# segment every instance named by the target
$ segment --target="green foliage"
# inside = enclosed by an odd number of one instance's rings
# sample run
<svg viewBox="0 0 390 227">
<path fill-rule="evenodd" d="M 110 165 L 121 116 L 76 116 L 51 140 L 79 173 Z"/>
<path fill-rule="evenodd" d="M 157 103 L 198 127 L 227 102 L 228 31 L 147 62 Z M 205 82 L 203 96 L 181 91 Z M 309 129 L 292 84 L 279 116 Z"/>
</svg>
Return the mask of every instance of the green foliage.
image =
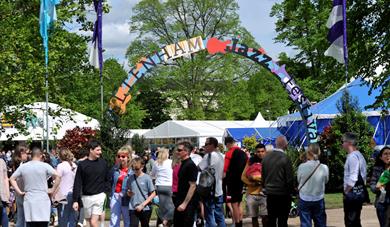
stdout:
<svg viewBox="0 0 390 227">
<path fill-rule="evenodd" d="M 322 0 L 308 0 L 302 1 L 284 0 L 280 3 L 276 3 L 272 9 L 271 16 L 277 17 L 276 30 L 278 34 L 275 40 L 294 48 L 297 53 L 294 57 L 288 57 L 284 54 L 280 56 L 280 60 L 287 65 L 288 72 L 296 78 L 297 82 L 311 101 L 318 101 L 329 95 L 344 81 L 344 65 L 337 63 L 335 59 L 325 56 L 324 52 L 330 45 L 326 38 L 329 29 L 325 26 L 332 7 L 332 1 Z M 376 100 L 373 106 L 384 110 L 389 109 L 390 90 L 388 76 L 390 72 L 390 42 L 390 24 L 388 20 L 390 13 L 387 0 L 374 1 L 370 0 L 347 0 L 347 29 L 349 60 L 348 72 L 349 77 L 362 76 L 373 81 L 372 87 L 383 85 L 382 93 Z M 375 70 L 381 66 L 384 71 L 377 77 Z"/>
<path fill-rule="evenodd" d="M 337 191 L 342 189 L 343 179 L 343 174 L 339 174 L 344 172 L 344 165 L 346 157 L 346 153 L 342 148 L 342 144 L 341 139 L 343 134 L 347 132 L 352 132 L 357 134 L 358 138 L 358 150 L 362 153 L 366 160 L 368 160 L 372 150 L 371 143 L 373 133 L 373 129 L 367 121 L 365 116 L 359 110 L 357 101 L 345 90 L 342 97 L 339 101 L 337 105 L 341 114 L 334 119 L 330 127 L 326 128 L 320 138 L 320 143 L 324 156 L 323 158 L 329 168 L 330 175 L 327 187 L 327 191 Z"/>
<path fill-rule="evenodd" d="M 129 141 L 126 137 L 127 133 L 128 135 L 128 130 L 126 129 L 121 128 L 117 127 L 113 121 L 111 121 L 109 116 L 106 116 L 104 120 L 102 121 L 101 122 L 100 129 L 98 132 L 97 137 L 100 141 L 102 145 L 102 147 L 103 157 L 110 163 L 114 163 L 116 154 L 120 147 L 124 145 Z"/>
<path fill-rule="evenodd" d="M 254 135 L 250 137 L 244 137 L 242 142 L 245 147 L 251 152 L 253 152 L 255 149 L 256 145 L 260 142 L 261 142 L 261 140 L 257 140 L 256 136 Z"/>
<path fill-rule="evenodd" d="M 136 155 L 142 156 L 144 152 L 144 149 L 147 145 L 145 138 L 143 136 L 139 136 L 139 134 L 135 134 L 131 140 L 131 144 L 134 151 Z"/>
<path fill-rule="evenodd" d="M 263 85 L 262 81 L 254 85 L 247 81 L 255 75 L 264 74 L 259 66 L 248 60 L 232 54 L 210 56 L 204 50 L 187 58 L 177 59 L 153 70 L 150 74 L 153 79 L 154 88 L 161 92 L 162 97 L 166 97 L 169 102 L 165 107 L 179 119 L 249 119 L 254 118 L 259 110 L 263 110 L 267 85 Z M 206 0 L 170 0 L 161 2 L 156 0 L 142 0 L 135 6 L 133 15 L 131 19 L 131 31 L 139 37 L 129 45 L 127 55 L 132 65 L 141 57 L 151 53 L 163 46 L 200 35 L 204 38 L 209 37 L 227 38 L 240 36 L 240 41 L 254 47 L 258 47 L 250 33 L 240 25 L 238 14 L 238 6 L 235 0 L 222 0 L 218 1 Z M 277 94 L 277 101 L 272 103 L 268 102 L 267 108 L 269 112 L 266 117 L 275 119 L 278 113 L 285 112 L 287 96 L 281 96 Z M 258 102 L 253 103 L 252 96 L 259 98 Z M 258 95 L 261 90 L 266 91 Z M 149 77 L 146 81 L 150 81 Z"/>
<path fill-rule="evenodd" d="M 286 151 L 286 155 L 287 155 L 291 162 L 293 167 L 294 178 L 294 182 L 298 181 L 297 180 L 297 175 L 298 167 L 302 162 L 302 158 L 304 154 L 304 151 L 296 148 L 292 147 L 289 146 Z"/>
</svg>

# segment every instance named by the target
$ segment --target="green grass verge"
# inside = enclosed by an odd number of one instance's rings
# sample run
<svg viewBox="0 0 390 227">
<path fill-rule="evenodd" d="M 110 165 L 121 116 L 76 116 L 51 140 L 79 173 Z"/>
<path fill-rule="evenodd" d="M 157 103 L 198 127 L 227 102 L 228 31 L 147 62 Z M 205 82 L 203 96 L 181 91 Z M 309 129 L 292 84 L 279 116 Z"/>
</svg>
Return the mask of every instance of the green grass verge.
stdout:
<svg viewBox="0 0 390 227">
<path fill-rule="evenodd" d="M 342 193 L 328 193 L 326 194 L 325 195 L 325 203 L 326 209 L 331 209 L 342 208 L 343 206 L 343 197 Z M 375 199 L 375 194 L 373 194 L 367 187 L 369 194 L 371 203 L 373 204 Z"/>
</svg>

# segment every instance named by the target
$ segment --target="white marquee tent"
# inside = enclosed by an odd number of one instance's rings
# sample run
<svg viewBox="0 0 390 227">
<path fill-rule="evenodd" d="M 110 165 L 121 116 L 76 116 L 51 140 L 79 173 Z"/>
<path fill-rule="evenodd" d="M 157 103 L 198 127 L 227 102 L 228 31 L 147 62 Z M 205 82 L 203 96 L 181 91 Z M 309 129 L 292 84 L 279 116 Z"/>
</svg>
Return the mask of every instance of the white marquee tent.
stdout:
<svg viewBox="0 0 390 227">
<path fill-rule="evenodd" d="M 8 140 L 11 136 L 13 141 L 40 140 L 44 140 L 46 135 L 45 130 L 45 114 L 46 106 L 45 102 L 38 102 L 23 106 L 23 111 L 28 112 L 29 118 L 22 121 L 27 127 L 26 133 L 21 133 L 17 128 L 8 125 L 5 127 L 4 123 L 0 125 L 1 132 L 0 133 L 0 141 Z M 99 122 L 95 119 L 89 117 L 85 115 L 69 109 L 63 108 L 55 103 L 49 103 L 49 140 L 55 140 L 62 139 L 66 132 L 66 130 L 72 129 L 76 127 L 89 127 L 93 129 L 99 129 Z M 11 110 L 16 107 L 10 107 Z"/>
<path fill-rule="evenodd" d="M 213 137 L 217 138 L 219 142 L 221 142 L 226 128 L 238 128 L 257 127 L 262 128 L 277 127 L 276 123 L 273 121 L 267 121 L 259 114 L 254 121 L 225 121 L 203 120 L 170 120 L 163 123 L 142 135 L 147 139 L 149 139 L 151 144 L 173 144 L 180 140 L 184 139 L 189 140 L 194 144 L 203 145 L 207 137 Z"/>
</svg>

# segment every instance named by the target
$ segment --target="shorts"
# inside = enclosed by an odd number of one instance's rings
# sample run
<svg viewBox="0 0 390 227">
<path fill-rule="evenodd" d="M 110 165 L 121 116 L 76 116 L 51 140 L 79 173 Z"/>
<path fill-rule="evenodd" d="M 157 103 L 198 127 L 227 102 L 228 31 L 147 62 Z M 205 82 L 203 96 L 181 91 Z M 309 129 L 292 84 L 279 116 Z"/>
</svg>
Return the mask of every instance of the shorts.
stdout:
<svg viewBox="0 0 390 227">
<path fill-rule="evenodd" d="M 228 184 L 227 191 L 227 196 L 230 197 L 229 203 L 238 203 L 242 201 L 243 191 L 242 193 L 243 187 L 239 185 L 234 186 L 230 186 L 230 188 Z"/>
<path fill-rule="evenodd" d="M 92 218 L 90 217 L 93 215 L 99 215 L 103 214 L 104 210 L 105 199 L 106 197 L 105 193 L 102 192 L 102 193 L 94 195 L 87 195 L 89 196 L 83 195 L 82 197 L 82 201 L 84 209 L 84 214 L 86 219 Z"/>
<path fill-rule="evenodd" d="M 267 211 L 267 204 L 266 200 L 267 200 L 266 196 L 262 195 L 255 195 L 247 194 L 246 199 L 248 210 L 248 215 L 252 218 L 254 217 L 265 216 L 268 214 Z"/>
</svg>

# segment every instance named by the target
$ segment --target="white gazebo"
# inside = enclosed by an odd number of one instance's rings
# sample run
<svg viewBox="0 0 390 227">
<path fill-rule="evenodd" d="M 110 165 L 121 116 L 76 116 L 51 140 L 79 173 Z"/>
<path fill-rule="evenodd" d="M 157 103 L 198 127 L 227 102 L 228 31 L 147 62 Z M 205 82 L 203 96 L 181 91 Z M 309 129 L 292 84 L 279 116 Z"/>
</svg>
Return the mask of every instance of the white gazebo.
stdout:
<svg viewBox="0 0 390 227">
<path fill-rule="evenodd" d="M 10 139 L 10 138 L 15 141 L 40 140 L 44 140 L 46 133 L 45 124 L 46 126 L 45 117 L 46 106 L 45 102 L 36 102 L 22 107 L 20 111 L 26 113 L 27 119 L 22 119 L 21 122 L 26 126 L 26 130 L 24 133 L 20 131 L 11 124 L 7 124 L 6 121 L 2 121 L 0 128 L 1 129 L 0 136 L 0 141 L 4 141 Z M 99 129 L 99 123 L 97 120 L 72 110 L 64 108 L 54 103 L 49 103 L 49 140 L 58 140 L 63 138 L 67 130 L 73 129 L 76 127 L 89 127 L 93 129 Z M 9 107 L 9 110 L 13 110 L 18 107 L 12 106 L 14 107 Z"/>
<path fill-rule="evenodd" d="M 170 120 L 163 123 L 142 135 L 149 140 L 150 144 L 167 145 L 175 144 L 177 142 L 181 140 L 186 140 L 190 141 L 194 144 L 203 145 L 207 137 L 213 137 L 217 138 L 219 142 L 222 142 L 223 136 L 226 128 L 241 128 L 254 127 L 263 128 L 276 127 L 276 123 L 273 121 L 267 121 L 259 114 L 257 118 L 253 121 L 229 121 L 207 120 Z"/>
</svg>

